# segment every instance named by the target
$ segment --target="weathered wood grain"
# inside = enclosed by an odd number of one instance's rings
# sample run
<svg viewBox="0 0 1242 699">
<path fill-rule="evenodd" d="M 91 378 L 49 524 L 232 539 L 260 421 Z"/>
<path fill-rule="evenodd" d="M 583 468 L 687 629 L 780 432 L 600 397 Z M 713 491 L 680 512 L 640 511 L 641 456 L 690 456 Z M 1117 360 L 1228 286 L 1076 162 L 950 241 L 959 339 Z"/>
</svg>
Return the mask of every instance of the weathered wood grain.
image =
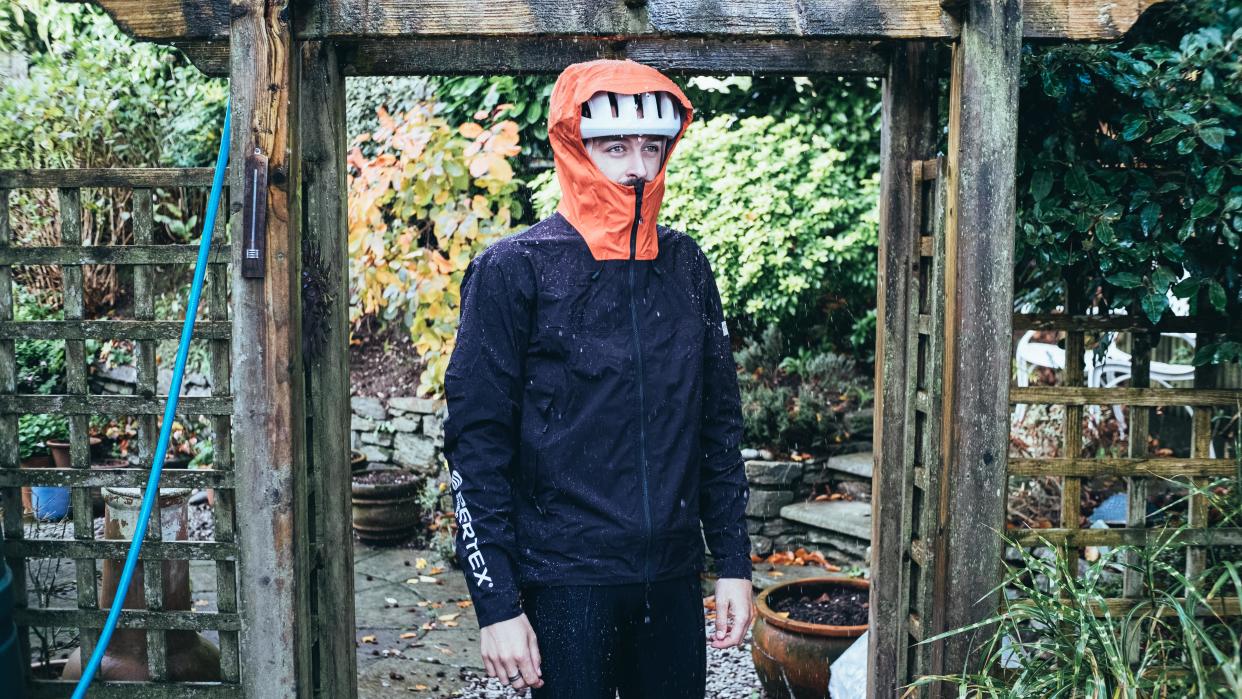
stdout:
<svg viewBox="0 0 1242 699">
<path fill-rule="evenodd" d="M 300 45 L 301 73 L 299 135 L 302 157 L 298 190 L 303 194 L 304 225 L 303 274 L 322 279 L 330 295 L 325 306 L 303 303 L 304 327 L 313 327 L 318 319 L 326 331 L 321 344 L 311 342 L 313 352 L 303 357 L 307 423 L 311 426 L 306 432 L 306 498 L 315 508 L 306 508 L 306 527 L 302 555 L 312 583 L 307 589 L 307 607 L 321 612 L 310 614 L 307 638 L 312 644 L 314 681 L 317 694 L 348 699 L 357 696 L 355 636 L 350 447 L 349 366 L 349 270 L 346 169 L 346 113 L 345 78 L 339 60 L 338 49 L 329 42 L 312 41 Z"/>
<path fill-rule="evenodd" d="M 70 415 L 162 415 L 164 408 L 164 398 L 123 395 L 41 395 L 21 395 L 0 395 L 0 413 L 60 413 Z M 232 413 L 232 400 L 226 396 L 196 397 L 179 398 L 179 410 L 182 414 L 225 415 Z"/>
<path fill-rule="evenodd" d="M 22 518 L 24 508 L 19 489 L 15 487 L 0 487 L 0 502 L 3 506 L 4 557 L 12 573 L 12 590 L 15 610 L 20 610 L 28 606 L 26 563 L 25 558 L 9 551 L 9 544 L 24 537 Z M 19 469 L 20 448 L 18 425 L 19 415 L 15 412 L 0 412 L 0 473 L 10 475 Z M 16 393 L 17 370 L 14 339 L 0 333 L 0 396 L 10 396 Z M 10 190 L 0 187 L 0 255 L 10 249 L 14 238 L 10 217 Z M 0 321 L 11 321 L 13 314 L 12 268 L 0 263 Z M 26 625 L 18 625 L 17 632 L 21 657 L 30 658 L 29 635 Z M 22 663 L 23 684 L 29 683 L 30 673 L 28 664 Z"/>
<path fill-rule="evenodd" d="M 41 169 L 0 169 L 0 188 L 63 188 L 108 187 L 135 188 L 142 187 L 211 187 L 214 168 L 45 168 Z"/>
<path fill-rule="evenodd" d="M 1055 528 L 1014 531 L 1008 532 L 1019 546 L 1041 546 L 1044 540 L 1054 545 L 1066 544 L 1074 547 L 1131 545 L 1138 546 L 1235 546 L 1242 545 L 1242 528 L 1179 529 L 1139 528 L 1111 529 L 1063 529 Z"/>
<path fill-rule="evenodd" d="M 150 471 L 145 468 L 96 469 L 92 470 L 48 468 L 35 469 L 0 470 L 0 487 L 58 486 L 62 487 L 111 488 L 122 487 L 131 488 L 146 486 Z M 232 474 L 213 470 L 195 469 L 166 469 L 161 474 L 161 487 L 188 487 L 192 488 L 229 487 L 233 485 Z"/>
<path fill-rule="evenodd" d="M 1104 476 L 1143 477 L 1157 477 L 1170 478 L 1178 476 L 1227 476 L 1237 472 L 1234 463 L 1228 459 L 1194 458 L 1189 459 L 1171 458 L 1113 458 L 1093 459 L 1071 458 L 1021 459 L 1010 458 L 1008 473 L 1012 476 L 1063 476 L 1079 478 L 1092 478 Z"/>
<path fill-rule="evenodd" d="M 1023 22 L 1023 0 L 971 0 L 964 5 L 961 37 L 954 49 L 949 116 L 948 176 L 949 227 L 946 232 L 946 341 L 944 383 L 941 509 L 948 541 L 942 577 L 944 628 L 958 628 L 984 620 L 997 610 L 996 587 L 1001 579 L 1002 540 L 997 536 L 1005 517 L 1009 436 L 1009 402 L 1015 210 L 1015 175 L 1019 63 Z M 945 671 L 976 670 L 982 658 L 972 651 L 969 635 L 955 635 L 945 640 L 942 660 Z M 948 688 L 938 689 L 946 697 Z"/>
<path fill-rule="evenodd" d="M 1010 399 L 1011 403 L 1078 405 L 1106 405 L 1123 404 L 1148 407 L 1193 405 L 1216 406 L 1232 406 L 1242 399 L 1242 389 L 1214 389 L 1192 388 L 1181 389 L 1163 388 L 1095 388 L 1048 386 L 1033 386 L 1012 388 Z"/>
<path fill-rule="evenodd" d="M 305 581 L 297 576 L 297 537 L 306 535 L 296 527 L 299 482 L 305 479 L 300 343 L 299 194 L 292 185 L 298 181 L 297 56 L 290 28 L 296 9 L 283 1 L 235 0 L 230 10 L 230 99 L 233 123 L 230 161 L 236 165 L 257 149 L 269 159 L 264 278 L 242 277 L 241 246 L 235 244 L 232 270 L 233 334 L 231 375 L 237 427 L 246 430 L 233 441 L 237 487 L 235 494 L 236 510 L 247 515 L 237 521 L 236 543 L 246 554 L 239 562 L 241 633 L 241 683 L 253 699 L 309 695 L 310 691 L 299 622 L 307 617 L 298 599 Z M 229 174 L 231 209 L 244 211 L 243 167 L 233 167 Z M 230 241 L 240 241 L 243 216 L 234 216 Z"/>
<path fill-rule="evenodd" d="M 240 628 L 240 620 L 237 615 L 183 610 L 169 611 L 127 610 L 121 612 L 116 628 L 171 630 L 210 630 L 221 629 L 236 630 Z M 15 615 L 19 623 L 41 626 L 74 626 L 97 629 L 101 629 L 108 615 L 108 610 L 49 609 L 26 609 Z"/>
<path fill-rule="evenodd" d="M 1242 320 L 1219 315 L 1169 316 L 1152 326 L 1142 315 L 1095 316 L 1056 314 L 1013 314 L 1013 326 L 1015 330 L 1061 330 L 1095 332 L 1108 330 L 1122 332 L 1152 331 L 1165 333 L 1221 330 L 1242 327 Z"/>
<path fill-rule="evenodd" d="M 89 696 L 93 699 L 242 699 L 245 695 L 240 686 L 216 683 L 179 683 L 160 685 L 129 682 L 107 682 L 98 680 L 91 684 Z M 39 680 L 28 684 L 26 696 L 30 699 L 63 699 L 72 695 L 76 682 L 67 680 Z"/>
<path fill-rule="evenodd" d="M 129 541 L 109 540 L 84 541 L 53 539 L 28 539 L 5 541 L 5 555 L 29 558 L 106 558 L 124 560 L 128 553 Z M 186 560 L 237 559 L 237 547 L 232 544 L 214 542 L 176 541 L 170 542 L 146 542 L 139 553 L 139 560 Z"/>
<path fill-rule="evenodd" d="M 913 43 L 895 48 L 888 77 L 884 80 L 881 146 L 880 240 L 878 270 L 874 466 L 872 497 L 872 584 L 871 588 L 869 654 L 874 663 L 868 697 L 892 697 L 905 678 L 907 638 L 905 627 L 909 608 L 907 570 L 904 558 L 907 511 L 905 494 L 911 486 L 907 466 L 911 461 L 908 433 L 913 416 L 909 411 L 908 399 L 911 383 L 909 355 L 915 334 L 910 327 L 910 298 L 920 212 L 915 206 L 914 182 L 910 176 L 912 164 L 934 154 L 939 96 L 927 86 L 936 84 L 937 66 L 934 46 Z"/>
<path fill-rule="evenodd" d="M 184 263 L 194 263 L 197 258 L 197 245 L 172 244 L 168 245 L 117 245 L 66 247 L 58 246 L 16 246 L 0 249 L 0 265 L 130 265 Z M 213 246 L 208 259 L 213 262 L 226 263 L 232 253 L 227 245 Z"/>
<path fill-rule="evenodd" d="M 96 320 L 66 320 L 62 321 L 0 321 L 0 336 L 21 340 L 40 339 L 67 339 L 71 340 L 100 339 L 161 340 L 179 338 L 182 325 L 180 321 Z M 195 326 L 194 339 L 229 339 L 231 326 L 224 322 L 201 321 Z"/>
<path fill-rule="evenodd" d="M 429 0 L 417 3 L 394 0 L 320 0 L 306 4 L 303 12 L 294 18 L 294 34 L 298 40 L 331 39 L 362 39 L 416 35 L 469 37 L 474 36 L 560 35 L 628 36 L 650 34 L 796 37 L 821 36 L 848 38 L 939 39 L 959 36 L 959 21 L 936 0 L 751 0 L 747 2 L 720 2 L 716 0 L 649 0 L 643 4 L 622 0 L 494 0 L 483 6 L 463 0 Z M 228 38 L 229 3 L 224 0 L 190 3 L 179 0 L 96 0 L 130 36 L 150 40 L 218 40 Z M 1022 15 L 1025 38 L 1097 40 L 1119 38 L 1155 0 L 1030 0 Z"/>
<path fill-rule="evenodd" d="M 558 73 L 571 63 L 604 58 L 635 60 L 671 74 L 808 74 L 825 73 L 883 75 L 886 63 L 873 42 L 850 42 L 790 39 L 724 39 L 705 37 L 658 37 L 621 40 L 593 37 L 499 37 L 493 38 L 439 39 L 416 38 L 363 42 L 350 57 L 345 71 L 350 75 Z"/>
</svg>

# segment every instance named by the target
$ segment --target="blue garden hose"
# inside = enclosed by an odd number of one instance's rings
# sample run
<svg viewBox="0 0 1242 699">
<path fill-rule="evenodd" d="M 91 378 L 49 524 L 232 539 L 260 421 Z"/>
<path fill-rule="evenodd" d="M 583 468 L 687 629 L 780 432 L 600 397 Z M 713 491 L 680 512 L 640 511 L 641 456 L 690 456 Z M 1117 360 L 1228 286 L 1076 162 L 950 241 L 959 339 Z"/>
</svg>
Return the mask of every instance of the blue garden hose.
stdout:
<svg viewBox="0 0 1242 699">
<path fill-rule="evenodd" d="M 226 115 L 191 288 L 159 437 L 135 530 L 109 613 L 91 657 L 78 682 L 71 698 L 83 699 L 102 660 L 116 625 L 137 564 L 139 551 L 145 537 L 151 511 L 158 495 L 160 478 L 183 381 L 183 376 L 205 276 L 228 157 L 231 109 L 226 101 Z"/>
</svg>

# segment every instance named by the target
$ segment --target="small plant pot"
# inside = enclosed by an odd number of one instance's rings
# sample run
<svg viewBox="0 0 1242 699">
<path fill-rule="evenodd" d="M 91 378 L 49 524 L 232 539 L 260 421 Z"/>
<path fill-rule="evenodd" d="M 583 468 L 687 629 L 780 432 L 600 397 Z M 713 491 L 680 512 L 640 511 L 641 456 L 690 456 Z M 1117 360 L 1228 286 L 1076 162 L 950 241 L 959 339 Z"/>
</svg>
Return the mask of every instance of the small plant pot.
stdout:
<svg viewBox="0 0 1242 699">
<path fill-rule="evenodd" d="M 352 512 L 353 528 L 364 543 L 379 545 L 394 545 L 406 541 L 416 532 L 420 525 L 418 494 L 423 484 L 423 479 L 404 470 L 392 468 L 366 471 L 353 476 L 352 489 Z"/>
<path fill-rule="evenodd" d="M 36 520 L 46 522 L 60 521 L 66 518 L 69 510 L 70 488 L 58 486 L 32 486 L 31 491 L 31 496 L 33 513 Z"/>
<path fill-rule="evenodd" d="M 71 468 L 70 447 L 68 442 L 49 440 L 46 443 L 56 467 L 59 468 Z M 93 436 L 89 438 L 89 444 L 92 451 L 103 441 L 99 438 Z"/>
<path fill-rule="evenodd" d="M 38 456 L 33 456 L 19 463 L 21 468 L 51 468 L 54 464 L 50 455 L 42 455 Z M 32 498 L 32 490 L 30 486 L 22 486 L 21 493 L 23 509 L 23 516 L 31 517 L 34 513 Z"/>
<path fill-rule="evenodd" d="M 861 579 L 834 577 L 804 579 L 779 584 L 762 591 L 756 602 L 756 619 L 752 632 L 752 657 L 757 674 L 768 699 L 821 699 L 828 696 L 829 667 L 853 642 L 867 630 L 867 625 L 845 626 L 811 623 L 783 617 L 771 608 L 778 600 L 806 595 L 815 596 L 843 588 L 869 591 L 869 581 Z"/>
<path fill-rule="evenodd" d="M 351 467 L 351 472 L 354 474 L 358 474 L 367 470 L 368 462 L 366 455 L 358 451 L 351 451 L 351 457 L 350 461 Z"/>
</svg>

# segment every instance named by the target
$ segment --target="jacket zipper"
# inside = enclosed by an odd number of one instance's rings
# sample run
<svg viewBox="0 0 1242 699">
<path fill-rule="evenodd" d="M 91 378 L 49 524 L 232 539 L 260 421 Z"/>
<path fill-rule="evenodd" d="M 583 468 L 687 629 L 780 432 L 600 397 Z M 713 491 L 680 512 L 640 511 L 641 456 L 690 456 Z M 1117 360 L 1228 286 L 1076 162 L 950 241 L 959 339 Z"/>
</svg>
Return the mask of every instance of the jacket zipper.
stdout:
<svg viewBox="0 0 1242 699">
<path fill-rule="evenodd" d="M 645 446 L 645 408 L 643 382 L 643 368 L 638 319 L 635 299 L 634 274 L 636 251 L 636 237 L 640 221 L 643 189 L 645 182 L 640 181 L 635 187 L 635 213 L 631 229 L 629 277 L 630 307 L 637 362 L 637 379 L 639 403 L 640 446 L 639 451 L 643 492 L 643 499 L 646 533 L 644 564 L 644 582 L 649 582 L 649 569 L 652 526 L 648 490 L 648 479 Z"/>
</svg>

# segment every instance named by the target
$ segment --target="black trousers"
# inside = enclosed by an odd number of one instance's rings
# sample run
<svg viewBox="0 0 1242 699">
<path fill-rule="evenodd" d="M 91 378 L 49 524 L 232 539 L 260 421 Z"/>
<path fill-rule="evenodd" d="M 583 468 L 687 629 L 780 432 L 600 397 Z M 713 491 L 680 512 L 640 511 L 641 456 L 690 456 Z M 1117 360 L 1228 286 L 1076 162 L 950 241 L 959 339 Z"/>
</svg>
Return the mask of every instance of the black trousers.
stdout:
<svg viewBox="0 0 1242 699">
<path fill-rule="evenodd" d="M 706 634 L 699 574 L 642 584 L 559 586 L 522 589 L 522 606 L 538 638 L 544 687 L 532 690 L 533 699 L 616 699 L 618 691 L 621 699 L 702 699 L 705 695 L 706 667 Z"/>
</svg>

